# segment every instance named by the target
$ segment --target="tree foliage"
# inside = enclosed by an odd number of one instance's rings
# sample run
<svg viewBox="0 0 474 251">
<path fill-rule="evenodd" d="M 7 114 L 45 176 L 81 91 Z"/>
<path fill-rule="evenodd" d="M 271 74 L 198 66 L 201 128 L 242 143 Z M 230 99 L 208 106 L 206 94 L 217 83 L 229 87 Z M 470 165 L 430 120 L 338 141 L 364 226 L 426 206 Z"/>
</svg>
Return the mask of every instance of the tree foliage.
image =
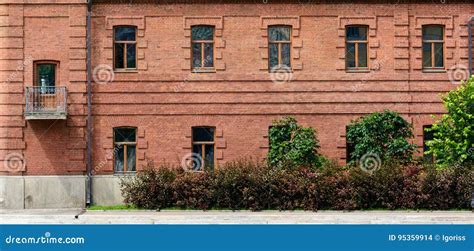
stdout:
<svg viewBox="0 0 474 251">
<path fill-rule="evenodd" d="M 463 82 L 458 88 L 451 91 L 443 97 L 443 103 L 447 110 L 447 114 L 443 115 L 440 120 L 435 123 L 430 130 L 434 131 L 434 140 L 427 143 L 430 149 L 427 153 L 431 153 L 435 157 L 436 163 L 440 166 L 444 166 L 456 164 L 474 163 L 474 78 L 472 77 L 467 81 Z"/>
<path fill-rule="evenodd" d="M 282 119 L 274 121 L 269 130 L 269 139 L 270 147 L 269 145 L 268 160 L 270 165 L 279 167 L 284 165 L 307 166 L 320 166 L 320 158 L 317 151 L 319 147 L 319 142 L 317 138 L 315 129 L 310 127 L 303 127 L 298 124 L 295 118 L 291 117 L 286 117 Z"/>
<path fill-rule="evenodd" d="M 346 139 L 353 148 L 350 157 L 350 161 L 356 161 L 362 158 L 366 153 L 377 154 L 381 160 L 386 160 L 391 159 L 406 162 L 411 161 L 413 157 L 413 153 L 417 145 L 409 143 L 407 139 L 413 137 L 412 126 L 397 113 L 393 111 L 386 110 L 382 112 L 376 112 L 365 116 L 351 122 L 348 126 Z"/>
</svg>

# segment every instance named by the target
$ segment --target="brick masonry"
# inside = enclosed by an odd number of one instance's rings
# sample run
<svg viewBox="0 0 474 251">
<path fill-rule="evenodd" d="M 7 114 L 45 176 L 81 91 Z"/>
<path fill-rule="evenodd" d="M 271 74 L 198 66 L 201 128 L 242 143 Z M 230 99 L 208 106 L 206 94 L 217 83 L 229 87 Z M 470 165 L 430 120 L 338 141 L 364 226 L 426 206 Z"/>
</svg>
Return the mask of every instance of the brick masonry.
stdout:
<svg viewBox="0 0 474 251">
<path fill-rule="evenodd" d="M 92 61 L 94 69 L 113 64 L 113 26 L 118 25 L 137 25 L 137 70 L 132 72 L 114 72 L 112 81 L 93 83 L 93 167 L 96 174 L 113 174 L 113 149 L 112 128 L 119 126 L 138 126 L 138 169 L 146 157 L 161 163 L 178 163 L 191 149 L 191 126 L 216 126 L 216 156 L 219 164 L 241 157 L 264 158 L 268 147 L 267 129 L 273 120 L 286 115 L 294 116 L 304 125 L 317 128 L 322 153 L 344 164 L 345 160 L 345 127 L 351 120 L 368 113 L 388 109 L 399 111 L 414 127 L 415 143 L 422 146 L 422 126 L 434 122 L 431 116 L 445 113 L 439 95 L 457 86 L 450 81 L 450 76 L 467 76 L 468 53 L 467 21 L 474 13 L 474 4 L 467 2 L 408 4 L 336 4 L 274 3 L 263 4 L 259 1 L 227 5 L 222 1 L 188 4 L 158 4 L 147 1 L 97 1 L 93 7 L 92 30 Z M 24 175 L 83 174 L 86 170 L 86 2 L 82 0 L 39 0 L 35 1 L 5 0 L 0 2 L 0 175 Z M 34 60 L 55 60 L 60 62 L 59 71 L 60 84 L 68 88 L 68 119 L 64 121 L 25 121 L 23 115 L 25 108 L 24 87 L 32 85 Z M 291 81 L 274 84 L 268 71 L 267 26 L 274 24 L 292 25 L 292 66 Z M 216 73 L 190 73 L 190 27 L 196 24 L 214 25 L 216 29 L 215 50 Z M 351 24 L 369 25 L 369 72 L 346 72 L 344 65 L 344 27 Z M 432 73 L 423 72 L 421 66 L 421 27 L 425 24 L 440 24 L 445 26 L 445 71 Z M 23 155 L 23 160 L 15 170 L 6 167 L 3 160 L 12 153 Z"/>
</svg>

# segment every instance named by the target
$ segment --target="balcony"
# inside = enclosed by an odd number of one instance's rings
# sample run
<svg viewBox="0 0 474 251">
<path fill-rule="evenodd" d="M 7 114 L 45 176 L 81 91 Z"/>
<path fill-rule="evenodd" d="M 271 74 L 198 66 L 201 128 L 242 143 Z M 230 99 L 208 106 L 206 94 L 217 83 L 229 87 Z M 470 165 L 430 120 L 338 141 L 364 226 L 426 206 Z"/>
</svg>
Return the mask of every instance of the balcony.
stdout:
<svg viewBox="0 0 474 251">
<path fill-rule="evenodd" d="M 63 120 L 67 118 L 67 90 L 65 86 L 57 87 L 33 86 L 35 87 L 26 87 L 26 109 L 24 114 L 26 120 L 54 120 L 61 119 Z"/>
</svg>

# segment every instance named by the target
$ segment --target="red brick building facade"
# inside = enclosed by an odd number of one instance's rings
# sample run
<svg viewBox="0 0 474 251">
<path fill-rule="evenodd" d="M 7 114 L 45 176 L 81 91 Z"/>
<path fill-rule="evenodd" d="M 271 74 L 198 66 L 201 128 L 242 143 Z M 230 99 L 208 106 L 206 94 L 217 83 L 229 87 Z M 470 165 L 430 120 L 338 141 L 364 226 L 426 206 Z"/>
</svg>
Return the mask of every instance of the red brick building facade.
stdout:
<svg viewBox="0 0 474 251">
<path fill-rule="evenodd" d="M 332 3 L 312 1 L 181 1 L 93 1 L 90 22 L 90 48 L 88 44 L 88 6 L 86 0 L 5 0 L 0 3 L 0 170 L 4 187 L 0 189 L 2 207 L 49 207 L 53 205 L 70 206 L 78 203 L 62 204 L 55 199 L 37 199 L 38 186 L 67 195 L 77 183 L 81 187 L 74 195 L 80 200 L 88 183 L 85 177 L 89 168 L 93 176 L 107 179 L 114 176 L 114 128 L 125 127 L 136 128 L 136 134 L 128 149 L 133 149 L 138 171 L 147 157 L 159 163 L 178 163 L 193 151 L 192 127 L 213 126 L 213 156 L 215 166 L 240 157 L 264 158 L 268 148 L 268 128 L 273 120 L 288 115 L 296 117 L 300 123 L 317 129 L 323 154 L 344 164 L 346 155 L 345 127 L 350 121 L 365 114 L 386 109 L 398 111 L 413 125 L 416 145 L 423 146 L 423 127 L 433 123 L 432 115 L 441 115 L 444 111 L 439 94 L 456 87 L 457 80 L 466 78 L 469 74 L 469 21 L 474 14 L 474 4 L 469 1 L 423 1 L 408 4 L 401 1 L 336 1 Z M 289 71 L 271 72 L 270 62 L 274 55 L 270 28 L 277 26 L 290 27 L 289 35 L 277 51 L 278 63 L 288 61 Z M 366 35 L 359 42 L 354 66 L 347 60 L 355 54 L 349 48 L 348 26 L 364 27 Z M 24 204 L 13 206 L 10 185 L 28 176 L 46 177 L 22 186 Z M 193 26 L 212 26 L 212 35 L 209 41 L 202 39 L 195 55 Z M 105 193 L 109 192 L 108 182 L 93 181 L 93 198 L 107 200 Z M 424 26 L 441 27 L 441 40 L 425 38 Z M 122 39 L 116 33 L 118 27 L 132 27 L 134 36 Z M 91 105 L 88 109 L 88 47 L 90 51 Z M 39 99 L 46 108 L 54 108 L 54 113 L 44 114 L 34 108 Z M 42 85 L 38 81 L 54 81 L 55 91 L 32 87 Z M 436 50 L 427 64 L 423 50 L 428 51 Z M 76 183 L 55 179 L 58 177 L 77 178 Z M 90 143 L 91 159 L 88 163 L 88 135 L 92 136 Z M 202 52 L 203 60 L 195 65 L 193 60 Z M 206 42 L 212 47 L 212 54 L 204 50 Z M 87 126 L 88 114 L 91 118 L 90 133 Z M 117 57 L 124 57 L 123 61 L 117 63 Z M 210 62 L 203 58 L 210 55 Z"/>
</svg>

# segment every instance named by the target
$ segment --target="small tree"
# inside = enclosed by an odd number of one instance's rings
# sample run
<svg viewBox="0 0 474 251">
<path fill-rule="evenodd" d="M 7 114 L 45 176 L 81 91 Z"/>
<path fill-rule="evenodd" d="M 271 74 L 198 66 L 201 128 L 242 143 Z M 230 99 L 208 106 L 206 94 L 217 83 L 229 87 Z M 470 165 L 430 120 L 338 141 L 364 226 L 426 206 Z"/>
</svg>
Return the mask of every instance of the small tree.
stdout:
<svg viewBox="0 0 474 251">
<path fill-rule="evenodd" d="M 286 117 L 282 119 L 274 121 L 269 130 L 269 136 L 270 148 L 267 156 L 270 165 L 279 167 L 287 165 L 308 166 L 312 167 L 316 166 L 320 166 L 320 159 L 317 151 L 319 147 L 319 142 L 317 138 L 315 128 L 299 126 L 295 118 L 291 117 Z"/>
<path fill-rule="evenodd" d="M 412 126 L 397 113 L 393 111 L 386 110 L 382 112 L 376 112 L 365 116 L 351 122 L 348 127 L 346 139 L 353 148 L 349 157 L 351 162 L 361 159 L 364 155 L 369 153 L 378 155 L 381 160 L 393 159 L 404 162 L 408 162 L 412 160 L 416 145 L 408 143 L 407 138 L 413 137 Z"/>
<path fill-rule="evenodd" d="M 434 124 L 431 129 L 434 133 L 434 140 L 427 142 L 427 144 L 431 149 L 427 152 L 432 154 L 435 158 L 436 162 L 439 166 L 445 166 L 459 164 L 474 163 L 474 78 L 472 77 L 467 81 L 463 82 L 458 88 L 451 91 L 443 97 L 443 103 L 447 110 L 447 114 L 443 115 L 441 119 Z"/>
</svg>

